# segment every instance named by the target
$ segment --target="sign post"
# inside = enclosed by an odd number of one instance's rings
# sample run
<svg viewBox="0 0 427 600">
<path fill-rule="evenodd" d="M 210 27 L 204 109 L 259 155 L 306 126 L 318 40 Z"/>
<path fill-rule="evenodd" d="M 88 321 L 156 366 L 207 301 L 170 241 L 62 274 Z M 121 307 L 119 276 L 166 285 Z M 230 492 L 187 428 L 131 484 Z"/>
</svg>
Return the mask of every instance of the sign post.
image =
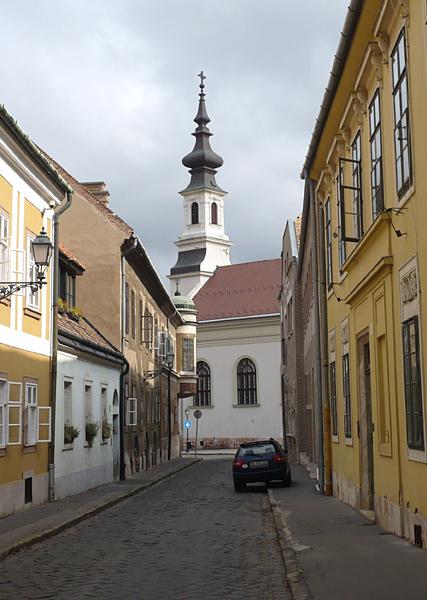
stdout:
<svg viewBox="0 0 427 600">
<path fill-rule="evenodd" d="M 196 427 L 195 446 L 195 459 L 197 459 L 197 452 L 198 434 L 198 424 L 199 420 L 202 416 L 202 412 L 200 409 L 196 409 L 193 414 L 196 420 Z"/>
</svg>

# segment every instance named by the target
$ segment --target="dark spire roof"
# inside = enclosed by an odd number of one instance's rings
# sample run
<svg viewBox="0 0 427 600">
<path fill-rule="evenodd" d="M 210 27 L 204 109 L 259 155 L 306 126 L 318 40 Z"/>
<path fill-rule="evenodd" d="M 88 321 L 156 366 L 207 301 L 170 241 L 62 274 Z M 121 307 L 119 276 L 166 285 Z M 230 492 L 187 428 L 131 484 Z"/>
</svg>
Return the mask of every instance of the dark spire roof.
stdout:
<svg viewBox="0 0 427 600">
<path fill-rule="evenodd" d="M 184 192 L 202 188 L 207 188 L 222 191 L 216 183 L 215 179 L 216 169 L 222 166 L 223 162 L 222 158 L 212 150 L 209 139 L 212 134 L 207 126 L 210 121 L 206 108 L 204 88 L 204 81 L 205 77 L 202 70 L 199 76 L 201 80 L 200 87 L 198 112 L 194 120 L 197 125 L 195 132 L 192 134 L 196 139 L 193 150 L 183 158 L 182 163 L 190 169 L 191 180 Z"/>
</svg>

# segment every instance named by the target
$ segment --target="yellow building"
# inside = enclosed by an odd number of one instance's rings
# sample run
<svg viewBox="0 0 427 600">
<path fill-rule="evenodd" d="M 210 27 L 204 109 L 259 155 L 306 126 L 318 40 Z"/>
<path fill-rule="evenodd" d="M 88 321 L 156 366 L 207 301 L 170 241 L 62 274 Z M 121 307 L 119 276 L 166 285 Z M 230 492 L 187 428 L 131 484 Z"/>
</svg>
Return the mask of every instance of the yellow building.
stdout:
<svg viewBox="0 0 427 600">
<path fill-rule="evenodd" d="M 323 210 L 318 212 L 318 232 L 323 231 L 325 262 L 325 282 L 327 315 L 329 382 L 333 490 L 335 495 L 373 517 L 385 528 L 427 547 L 427 455 L 426 402 L 427 328 L 422 319 L 427 313 L 427 296 L 420 291 L 427 286 L 427 247 L 423 232 L 427 221 L 427 3 L 422 0 L 352 0 L 319 116 L 304 167 L 304 175 Z M 326 457 L 329 439 L 324 439 Z"/>
<path fill-rule="evenodd" d="M 43 227 L 53 240 L 53 218 L 70 189 L 40 154 L 36 147 L 19 128 L 4 108 L 0 107 L 0 486 L 0 516 L 46 501 L 48 497 L 48 447 L 50 439 L 50 364 L 52 352 L 52 276 L 49 268 L 46 273 L 46 284 L 39 289 L 27 287 L 8 295 L 8 283 L 18 284 L 36 280 L 37 271 L 31 250 L 31 243 Z"/>
</svg>

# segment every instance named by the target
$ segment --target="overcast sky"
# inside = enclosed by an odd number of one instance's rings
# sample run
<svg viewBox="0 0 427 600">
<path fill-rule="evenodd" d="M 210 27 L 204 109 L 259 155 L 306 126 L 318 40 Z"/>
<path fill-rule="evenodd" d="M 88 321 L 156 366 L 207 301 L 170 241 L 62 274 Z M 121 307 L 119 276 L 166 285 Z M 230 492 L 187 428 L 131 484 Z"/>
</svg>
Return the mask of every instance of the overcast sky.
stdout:
<svg viewBox="0 0 427 600">
<path fill-rule="evenodd" d="M 28 134 L 79 180 L 104 180 L 109 190 L 112 209 L 132 225 L 144 243 L 160 275 L 164 276 L 175 263 L 177 252 L 173 244 L 183 227 L 182 201 L 177 192 L 187 186 L 189 176 L 180 159 L 193 148 L 194 117 L 197 109 L 198 74 L 202 68 L 207 76 L 205 90 L 214 150 L 225 159 L 216 179 L 219 185 L 229 193 L 225 201 L 225 230 L 233 241 L 232 262 L 279 257 L 282 232 L 287 219 L 300 214 L 302 203 L 302 185 L 299 176 L 347 10 L 347 0 L 104 0 L 16 0 L 2 3 L 1 72 L 2 90 L 0 100 Z"/>
</svg>

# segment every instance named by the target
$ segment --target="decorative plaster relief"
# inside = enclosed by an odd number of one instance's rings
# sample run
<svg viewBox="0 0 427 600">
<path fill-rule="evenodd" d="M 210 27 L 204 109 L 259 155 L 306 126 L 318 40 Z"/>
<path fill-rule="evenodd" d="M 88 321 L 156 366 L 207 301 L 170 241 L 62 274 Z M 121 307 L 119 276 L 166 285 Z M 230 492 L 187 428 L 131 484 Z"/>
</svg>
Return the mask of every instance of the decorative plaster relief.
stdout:
<svg viewBox="0 0 427 600">
<path fill-rule="evenodd" d="M 414 268 L 408 273 L 401 277 L 401 293 L 402 303 L 406 304 L 416 299 L 418 295 L 418 286 L 416 269 Z"/>
<path fill-rule="evenodd" d="M 377 41 L 379 49 L 382 54 L 383 59 L 384 63 L 388 63 L 389 55 L 390 39 L 388 33 L 385 31 L 379 31 L 377 37 Z"/>
<path fill-rule="evenodd" d="M 330 354 L 334 354 L 336 350 L 336 340 L 335 329 L 329 332 L 329 352 Z"/>
<path fill-rule="evenodd" d="M 341 326 L 342 332 L 342 342 L 343 346 L 349 343 L 349 322 L 347 318 L 346 320 L 342 322 Z"/>
</svg>

